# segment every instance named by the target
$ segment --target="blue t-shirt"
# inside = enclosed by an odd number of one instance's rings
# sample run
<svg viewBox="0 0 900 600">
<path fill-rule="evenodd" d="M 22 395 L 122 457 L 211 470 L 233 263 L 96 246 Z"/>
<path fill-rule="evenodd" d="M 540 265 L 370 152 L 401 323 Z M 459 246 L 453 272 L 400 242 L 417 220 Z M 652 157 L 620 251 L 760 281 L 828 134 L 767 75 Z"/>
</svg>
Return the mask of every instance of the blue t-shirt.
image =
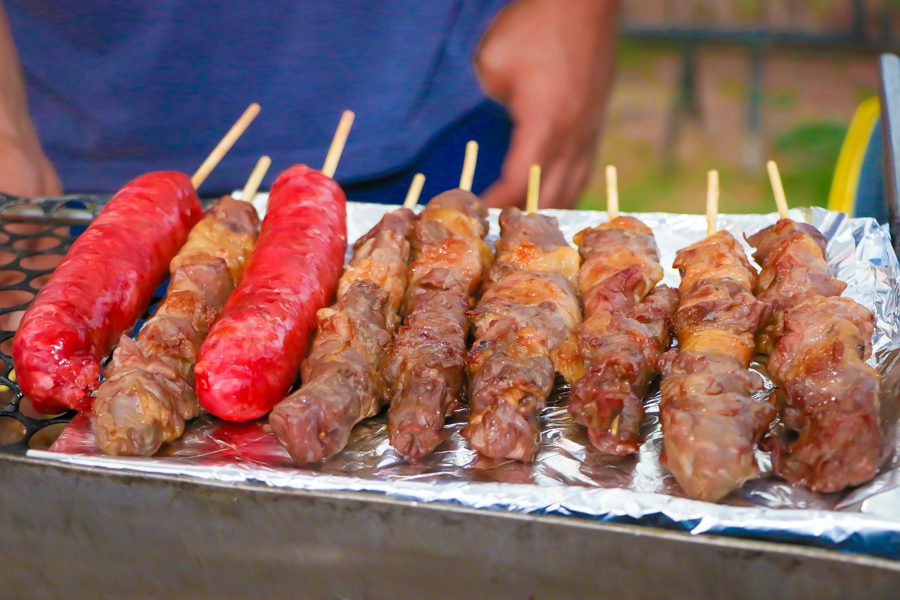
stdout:
<svg viewBox="0 0 900 600">
<path fill-rule="evenodd" d="M 354 109 L 357 118 L 338 171 L 338 179 L 349 183 L 389 174 L 408 164 L 436 133 L 484 100 L 470 64 L 479 40 L 505 0 L 362 1 L 285 0 L 209 2 L 166 0 L 10 0 L 4 1 L 25 74 L 31 113 L 46 152 L 59 170 L 66 191 L 113 191 L 141 172 L 163 168 L 192 172 L 251 101 L 262 104 L 262 113 L 204 185 L 204 193 L 240 187 L 260 153 L 272 155 L 274 172 L 298 161 L 320 167 L 342 109 Z"/>
</svg>

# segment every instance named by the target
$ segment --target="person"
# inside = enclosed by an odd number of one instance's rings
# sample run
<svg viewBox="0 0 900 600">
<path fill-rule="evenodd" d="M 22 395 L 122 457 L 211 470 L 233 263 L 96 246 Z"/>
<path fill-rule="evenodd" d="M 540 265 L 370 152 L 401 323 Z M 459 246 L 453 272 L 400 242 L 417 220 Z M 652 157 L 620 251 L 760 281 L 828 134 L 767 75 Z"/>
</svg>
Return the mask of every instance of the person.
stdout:
<svg viewBox="0 0 900 600">
<path fill-rule="evenodd" d="M 542 207 L 573 207 L 591 174 L 613 71 L 616 23 L 621 0 L 474 0 L 317 2 L 313 0 L 230 1 L 226 3 L 126 0 L 32 2 L 28 0 L 0 0 L 0 191 L 26 197 L 72 193 L 111 193 L 139 173 L 162 168 L 191 172 L 250 101 L 259 101 L 264 111 L 204 185 L 203 196 L 239 188 L 259 154 L 271 154 L 274 171 L 299 161 L 319 166 L 340 112 L 348 107 L 358 114 L 337 175 L 352 200 L 400 202 L 413 172 L 427 174 L 425 197 L 456 185 L 465 140 L 474 138 L 482 144 L 474 190 L 497 208 L 523 202 L 530 164 L 543 165 Z"/>
</svg>

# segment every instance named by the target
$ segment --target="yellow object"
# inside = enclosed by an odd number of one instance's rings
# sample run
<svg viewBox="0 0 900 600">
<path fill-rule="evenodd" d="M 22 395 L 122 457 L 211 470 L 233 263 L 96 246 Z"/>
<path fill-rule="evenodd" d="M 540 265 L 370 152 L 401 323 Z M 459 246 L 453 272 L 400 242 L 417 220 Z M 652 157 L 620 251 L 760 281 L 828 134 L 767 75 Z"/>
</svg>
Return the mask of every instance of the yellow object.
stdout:
<svg viewBox="0 0 900 600">
<path fill-rule="evenodd" d="M 872 97 L 862 102 L 857 109 L 852 119 L 839 155 L 833 178 L 828 201 L 828 209 L 853 214 L 859 178 L 862 166 L 872 133 L 877 123 L 880 112 L 880 105 L 878 97 Z"/>
</svg>

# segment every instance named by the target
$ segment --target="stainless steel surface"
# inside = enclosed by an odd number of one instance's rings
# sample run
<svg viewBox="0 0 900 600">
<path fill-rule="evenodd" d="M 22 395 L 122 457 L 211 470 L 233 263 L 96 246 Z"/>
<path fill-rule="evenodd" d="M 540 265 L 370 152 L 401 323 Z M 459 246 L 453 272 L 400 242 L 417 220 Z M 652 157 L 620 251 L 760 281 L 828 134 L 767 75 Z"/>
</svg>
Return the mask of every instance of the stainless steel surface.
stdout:
<svg viewBox="0 0 900 600">
<path fill-rule="evenodd" d="M 0 587 L 3 597 L 103 597 L 280 598 L 726 598 L 730 600 L 784 598 L 895 598 L 900 581 L 900 563 L 781 544 L 688 535 L 633 526 L 601 524 L 588 521 L 427 505 L 363 494 L 286 491 L 251 485 L 201 483 L 177 478 L 119 473 L 91 468 L 64 466 L 26 458 L 0 456 L 0 504 L 5 518 L 0 519 Z"/>
</svg>

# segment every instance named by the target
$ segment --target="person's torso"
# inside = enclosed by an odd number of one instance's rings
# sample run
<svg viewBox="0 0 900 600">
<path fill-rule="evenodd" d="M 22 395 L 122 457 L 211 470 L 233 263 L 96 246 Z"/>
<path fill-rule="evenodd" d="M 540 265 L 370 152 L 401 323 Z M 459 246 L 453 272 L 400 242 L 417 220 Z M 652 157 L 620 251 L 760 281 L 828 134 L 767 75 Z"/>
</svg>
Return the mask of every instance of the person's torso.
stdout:
<svg viewBox="0 0 900 600">
<path fill-rule="evenodd" d="M 145 170 L 168 168 L 191 171 L 251 101 L 260 102 L 262 113 L 205 186 L 211 192 L 235 186 L 249 171 L 260 153 L 271 154 L 275 170 L 296 162 L 320 165 L 341 111 L 349 107 L 358 115 L 338 173 L 342 180 L 356 180 L 390 172 L 412 159 L 436 131 L 483 100 L 469 62 L 483 29 L 503 2 L 467 0 L 402 1 L 398 0 L 326 2 L 307 0 L 232 1 L 221 3 L 168 0 L 6 0 L 7 11 L 25 72 L 31 111 L 46 151 L 60 170 L 65 188 L 71 191 L 110 191 Z"/>
</svg>

